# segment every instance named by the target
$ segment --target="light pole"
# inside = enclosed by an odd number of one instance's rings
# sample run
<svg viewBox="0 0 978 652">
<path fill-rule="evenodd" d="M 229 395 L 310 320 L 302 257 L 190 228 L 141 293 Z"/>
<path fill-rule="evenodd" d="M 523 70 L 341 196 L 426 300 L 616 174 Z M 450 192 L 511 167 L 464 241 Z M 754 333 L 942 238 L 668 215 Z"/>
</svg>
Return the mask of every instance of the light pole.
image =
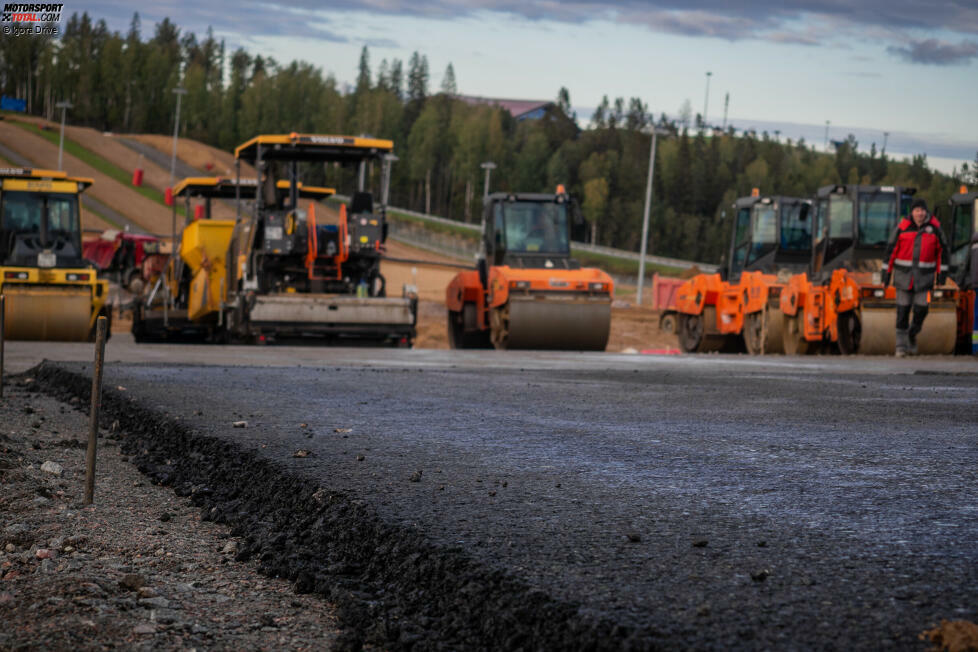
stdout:
<svg viewBox="0 0 978 652">
<path fill-rule="evenodd" d="M 657 140 L 657 135 L 667 135 L 668 131 L 653 126 L 650 150 L 650 159 L 645 201 L 640 255 L 639 264 L 638 283 L 636 305 L 641 305 L 644 282 L 645 262 L 646 256 L 651 202 L 655 155 Z"/>
<path fill-rule="evenodd" d="M 884 133 L 883 131 L 884 138 L 882 150 L 885 154 L 889 133 L 890 132 L 886 131 Z"/>
<path fill-rule="evenodd" d="M 175 179 L 175 167 L 176 163 L 179 121 L 181 103 L 181 99 L 183 95 L 187 94 L 187 90 L 181 87 L 172 89 L 173 93 L 177 95 L 177 100 L 173 144 L 173 148 L 171 160 L 170 181 L 170 187 L 173 187 Z"/>
<path fill-rule="evenodd" d="M 386 208 L 389 200 L 391 169 L 393 164 L 399 160 L 399 157 L 391 153 L 383 155 L 384 168 L 383 175 L 382 202 L 382 206 Z"/>
<path fill-rule="evenodd" d="M 62 109 L 62 114 L 59 144 L 58 165 L 57 169 L 60 171 L 63 170 L 62 164 L 63 158 L 63 145 L 66 116 L 66 111 L 74 106 L 68 101 L 62 101 L 57 103 L 54 107 Z"/>
<path fill-rule="evenodd" d="M 829 132 L 830 120 L 825 120 L 825 135 L 824 150 L 828 153 L 828 142 Z"/>
<path fill-rule="evenodd" d="M 491 171 L 498 166 L 493 162 L 484 162 L 479 166 L 485 170 L 484 197 L 488 197 L 489 192 L 490 180 Z"/>
<path fill-rule="evenodd" d="M 702 118 L 702 125 L 705 130 L 707 123 L 707 116 L 709 93 L 710 80 L 712 75 L 712 71 L 706 71 L 706 88 L 704 104 L 704 108 Z"/>
</svg>

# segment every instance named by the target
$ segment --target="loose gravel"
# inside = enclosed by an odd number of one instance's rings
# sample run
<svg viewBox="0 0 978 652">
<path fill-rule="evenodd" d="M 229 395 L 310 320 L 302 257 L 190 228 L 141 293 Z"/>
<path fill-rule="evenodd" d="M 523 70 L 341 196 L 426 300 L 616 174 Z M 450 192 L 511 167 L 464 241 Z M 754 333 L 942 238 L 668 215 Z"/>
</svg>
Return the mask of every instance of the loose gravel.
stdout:
<svg viewBox="0 0 978 652">
<path fill-rule="evenodd" d="M 110 427 L 100 436 L 95 504 L 82 505 L 88 425 L 85 403 L 72 396 L 65 403 L 38 392 L 38 383 L 27 377 L 5 387 L 0 413 L 0 650 L 88 650 L 114 648 L 146 650 L 207 649 L 274 649 L 313 650 L 348 647 L 337 623 L 333 606 L 316 596 L 296 594 L 288 582 L 259 574 L 256 561 L 236 562 L 241 538 L 231 536 L 227 527 L 202 519 L 198 506 L 140 474 L 122 449 L 121 432 Z"/>
</svg>

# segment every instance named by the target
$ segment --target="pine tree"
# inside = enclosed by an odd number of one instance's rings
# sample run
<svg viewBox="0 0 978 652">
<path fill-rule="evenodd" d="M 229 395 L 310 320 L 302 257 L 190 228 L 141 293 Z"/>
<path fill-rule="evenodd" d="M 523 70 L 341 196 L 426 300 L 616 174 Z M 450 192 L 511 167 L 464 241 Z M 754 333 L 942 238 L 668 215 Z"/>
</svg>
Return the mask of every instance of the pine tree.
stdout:
<svg viewBox="0 0 978 652">
<path fill-rule="evenodd" d="M 563 115 L 573 120 L 576 119 L 576 114 L 572 111 L 570 96 L 568 89 L 562 86 L 559 90 L 556 103 L 557 107 Z"/>
<path fill-rule="evenodd" d="M 607 127 L 608 116 L 610 108 L 607 94 L 601 98 L 603 99 L 592 115 L 591 122 L 591 127 L 595 129 L 601 129 Z"/>
<path fill-rule="evenodd" d="M 454 69 L 452 63 L 449 63 L 444 73 L 441 85 L 441 90 L 447 97 L 455 97 L 458 93 Z"/>
<path fill-rule="evenodd" d="M 428 97 L 428 85 L 429 77 L 427 57 L 420 55 L 416 50 L 412 55 L 409 63 L 408 84 L 407 94 L 409 102 L 422 102 Z"/>
<path fill-rule="evenodd" d="M 369 54 L 367 46 L 363 46 L 359 60 L 358 71 L 355 93 L 359 95 L 371 89 L 371 74 L 369 66 Z"/>
<path fill-rule="evenodd" d="M 390 82 L 389 86 L 391 91 L 396 95 L 398 99 L 402 99 L 404 91 L 403 90 L 403 65 L 400 59 L 394 59 L 391 65 L 390 76 Z"/>
</svg>

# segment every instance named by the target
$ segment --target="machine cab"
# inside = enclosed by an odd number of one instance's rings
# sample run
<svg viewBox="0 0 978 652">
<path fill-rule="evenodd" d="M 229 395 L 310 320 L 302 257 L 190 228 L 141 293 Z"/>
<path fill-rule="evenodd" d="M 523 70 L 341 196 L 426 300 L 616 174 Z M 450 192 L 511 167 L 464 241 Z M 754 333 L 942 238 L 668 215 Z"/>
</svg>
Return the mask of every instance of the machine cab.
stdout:
<svg viewBox="0 0 978 652">
<path fill-rule="evenodd" d="M 967 188 L 962 187 L 960 193 L 953 196 L 949 201 L 951 211 L 949 223 L 943 225 L 950 249 L 950 253 L 947 257 L 947 264 L 950 277 L 960 286 L 968 286 L 968 264 L 971 253 L 971 243 L 974 236 L 978 231 L 978 192 L 967 192 Z"/>
<path fill-rule="evenodd" d="M 915 189 L 892 186 L 837 185 L 821 187 L 816 194 L 816 219 L 813 234 L 812 271 L 814 275 L 828 276 L 835 269 L 843 268 L 858 272 L 877 272 L 881 270 L 886 246 L 889 238 L 901 217 L 908 214 Z"/>
<path fill-rule="evenodd" d="M 811 201 L 792 197 L 780 196 L 762 196 L 756 195 L 738 199 L 733 206 L 735 214 L 727 274 L 727 280 L 737 281 L 743 271 L 759 271 L 773 273 L 785 269 L 799 271 L 806 266 L 810 258 L 811 242 Z"/>
<path fill-rule="evenodd" d="M 12 266 L 48 268 L 87 267 L 82 255 L 79 209 L 79 193 L 91 184 L 91 180 L 67 177 L 64 172 L 26 169 L 0 169 L 0 264 Z"/>
<path fill-rule="evenodd" d="M 522 268 L 546 268 L 577 269 L 581 265 L 570 258 L 570 240 L 572 227 L 577 215 L 574 204 L 567 194 L 562 192 L 555 194 L 514 193 L 494 193 L 486 199 L 483 229 L 488 263 L 492 266 L 508 266 Z"/>
</svg>

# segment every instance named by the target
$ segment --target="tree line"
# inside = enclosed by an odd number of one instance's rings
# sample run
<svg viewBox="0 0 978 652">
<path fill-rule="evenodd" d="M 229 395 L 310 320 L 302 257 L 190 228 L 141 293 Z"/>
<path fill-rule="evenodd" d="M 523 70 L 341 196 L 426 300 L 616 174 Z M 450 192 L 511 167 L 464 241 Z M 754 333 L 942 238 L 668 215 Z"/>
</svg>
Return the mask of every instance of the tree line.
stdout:
<svg viewBox="0 0 978 652">
<path fill-rule="evenodd" d="M 167 18 L 155 25 L 152 35 L 144 35 L 138 13 L 125 34 L 108 30 L 107 24 L 84 13 L 71 16 L 60 38 L 43 35 L 0 37 L 0 91 L 26 101 L 28 113 L 57 120 L 56 102 L 71 101 L 70 122 L 107 131 L 137 133 L 172 133 L 176 98 L 173 88 L 187 89 L 181 108 L 180 134 L 228 150 L 257 134 L 298 132 L 364 134 L 393 140 L 399 160 L 392 171 L 391 204 L 470 222 L 480 219 L 483 174 L 480 163 L 493 161 L 492 191 L 552 192 L 561 183 L 577 198 L 588 225 L 588 241 L 636 251 L 639 247 L 653 123 L 665 133 L 659 136 L 654 171 L 649 250 L 660 255 L 717 262 L 728 247 L 733 201 L 759 187 L 761 193 L 809 197 L 819 185 L 853 183 L 913 186 L 933 206 L 944 202 L 963 183 L 978 183 L 978 162 L 949 176 L 928 168 L 925 154 L 900 163 L 873 145 L 863 152 L 852 135 L 829 154 L 814 151 L 803 139 L 796 142 L 749 131 L 709 129 L 698 116 L 692 129 L 688 110 L 655 119 L 641 98 L 602 99 L 585 130 L 579 127 L 565 87 L 540 119 L 517 120 L 498 106 L 470 104 L 458 99 L 455 72 L 450 63 L 434 92 L 427 57 L 416 51 L 407 62 L 386 59 L 374 66 L 367 48 L 363 47 L 354 83 L 344 84 L 307 61 L 286 63 L 239 48 L 230 53 L 209 29 L 203 37 L 182 30 Z M 352 183 L 353 172 L 328 168 L 306 170 L 309 182 Z M 379 179 L 380 169 L 371 169 L 372 179 Z"/>
</svg>

